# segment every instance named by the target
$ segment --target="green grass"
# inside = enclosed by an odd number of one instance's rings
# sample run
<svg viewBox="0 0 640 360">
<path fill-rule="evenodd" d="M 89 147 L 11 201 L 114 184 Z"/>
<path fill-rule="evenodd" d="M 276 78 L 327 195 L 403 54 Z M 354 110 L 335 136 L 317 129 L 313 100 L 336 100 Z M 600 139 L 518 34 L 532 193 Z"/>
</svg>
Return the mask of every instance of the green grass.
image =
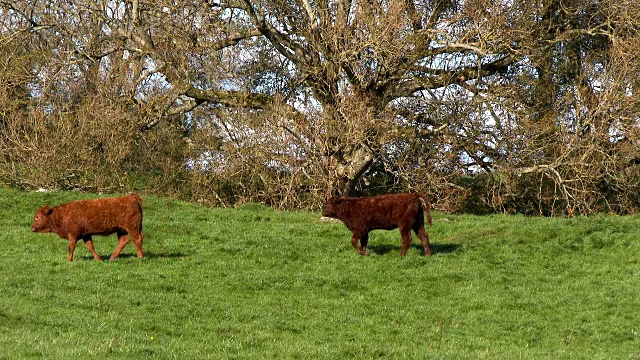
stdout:
<svg viewBox="0 0 640 360">
<path fill-rule="evenodd" d="M 320 223 L 317 213 L 276 211 L 260 205 L 248 205 L 235 209 L 212 209 L 182 202 L 147 196 L 144 201 L 145 259 L 137 259 L 131 243 L 116 262 L 96 262 L 80 243 L 73 263 L 66 262 L 66 241 L 53 234 L 31 234 L 30 223 L 37 207 L 91 196 L 78 193 L 25 193 L 0 188 L 0 359 L 43 358 L 52 359 L 95 358 L 334 359 L 352 358 L 435 359 L 640 359 L 640 216 L 556 219 L 501 215 L 481 217 L 434 214 L 434 226 L 428 230 L 436 255 L 423 258 L 417 238 L 405 259 L 399 257 L 399 231 L 371 233 L 370 256 L 360 257 L 350 245 L 350 234 L 341 223 Z M 116 235 L 94 239 L 98 253 L 107 258 L 116 245 Z"/>
</svg>

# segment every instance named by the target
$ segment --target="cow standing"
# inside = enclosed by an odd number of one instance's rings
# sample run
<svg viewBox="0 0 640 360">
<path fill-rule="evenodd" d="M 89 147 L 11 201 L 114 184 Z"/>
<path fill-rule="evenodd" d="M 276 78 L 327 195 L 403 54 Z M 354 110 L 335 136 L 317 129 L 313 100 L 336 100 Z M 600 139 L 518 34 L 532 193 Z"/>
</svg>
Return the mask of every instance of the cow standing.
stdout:
<svg viewBox="0 0 640 360">
<path fill-rule="evenodd" d="M 431 252 L 427 233 L 424 227 L 424 212 L 426 212 L 428 224 L 432 225 L 432 218 L 430 212 L 430 206 L 427 196 L 421 194 L 406 193 L 402 194 L 391 194 L 374 197 L 366 197 L 360 198 L 336 196 L 329 199 L 322 212 L 323 216 L 340 219 L 352 233 L 352 244 L 362 255 L 366 255 L 366 250 L 368 243 L 368 233 L 372 230 L 378 229 L 391 230 L 399 227 L 402 239 L 400 255 L 404 257 L 411 243 L 411 229 L 415 232 L 422 242 L 425 255 L 430 256 Z M 357 245 L 360 240 L 360 247 Z"/>
<path fill-rule="evenodd" d="M 72 261 L 77 241 L 82 239 L 95 260 L 102 260 L 95 250 L 92 239 L 93 234 L 106 236 L 117 232 L 118 238 L 118 245 L 110 258 L 111 262 L 118 256 L 129 241 L 128 235 L 134 244 L 139 258 L 143 258 L 142 244 L 143 240 L 142 223 L 142 198 L 136 194 L 130 194 L 122 197 L 74 201 L 53 207 L 45 206 L 38 209 L 35 215 L 31 231 L 44 233 L 53 232 L 68 240 L 68 261 Z"/>
</svg>

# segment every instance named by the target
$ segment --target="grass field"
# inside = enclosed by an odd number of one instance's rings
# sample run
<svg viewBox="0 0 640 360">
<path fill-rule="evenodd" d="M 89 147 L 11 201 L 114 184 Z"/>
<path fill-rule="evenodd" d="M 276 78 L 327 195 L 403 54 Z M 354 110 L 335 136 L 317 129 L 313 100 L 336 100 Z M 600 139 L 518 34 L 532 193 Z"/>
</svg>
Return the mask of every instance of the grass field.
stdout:
<svg viewBox="0 0 640 360">
<path fill-rule="evenodd" d="M 25 193 L 0 188 L 0 359 L 42 358 L 51 359 L 92 358 L 262 359 L 266 358 L 289 359 L 400 358 L 415 359 L 640 359 L 640 216 L 607 216 L 567 219 L 534 218 L 502 215 L 480 217 L 434 214 L 434 226 L 427 229 L 436 255 L 423 258 L 417 238 L 405 259 L 399 257 L 399 231 L 372 232 L 369 257 L 360 257 L 350 245 L 350 234 L 342 224 L 320 222 L 318 213 L 276 211 L 261 205 L 246 205 L 236 209 L 215 209 L 149 196 L 144 198 L 145 259 L 137 259 L 131 243 L 116 262 L 96 262 L 80 243 L 73 263 L 66 262 L 66 241 L 53 234 L 37 234 L 29 232 L 33 215 L 38 207 L 92 196 L 78 193 Z M 116 245 L 116 236 L 94 238 L 98 253 L 107 258 Z"/>
</svg>

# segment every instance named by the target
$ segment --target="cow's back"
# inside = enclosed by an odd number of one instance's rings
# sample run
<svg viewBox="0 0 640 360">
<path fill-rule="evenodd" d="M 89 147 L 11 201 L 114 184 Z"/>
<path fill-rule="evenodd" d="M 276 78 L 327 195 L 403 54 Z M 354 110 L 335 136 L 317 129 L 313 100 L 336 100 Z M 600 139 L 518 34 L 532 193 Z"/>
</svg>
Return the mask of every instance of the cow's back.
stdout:
<svg viewBox="0 0 640 360">
<path fill-rule="evenodd" d="M 81 236 L 88 235 L 107 235 L 121 231 L 141 231 L 142 221 L 142 217 L 141 198 L 136 194 L 121 197 L 75 201 L 54 207 L 54 214 L 59 231 L 66 234 L 71 233 Z"/>
<path fill-rule="evenodd" d="M 389 194 L 371 198 L 375 201 L 371 204 L 370 214 L 376 218 L 371 220 L 378 225 L 382 229 L 389 229 L 397 227 L 412 220 L 420 213 L 421 208 L 419 200 L 416 194 L 407 193 L 401 194 Z"/>
<path fill-rule="evenodd" d="M 408 216 L 415 216 L 419 210 L 419 203 L 417 198 L 412 194 L 390 194 L 373 197 L 353 198 L 344 198 L 339 210 L 339 217 L 350 230 L 365 229 L 383 229 L 390 230 L 396 228 Z"/>
</svg>

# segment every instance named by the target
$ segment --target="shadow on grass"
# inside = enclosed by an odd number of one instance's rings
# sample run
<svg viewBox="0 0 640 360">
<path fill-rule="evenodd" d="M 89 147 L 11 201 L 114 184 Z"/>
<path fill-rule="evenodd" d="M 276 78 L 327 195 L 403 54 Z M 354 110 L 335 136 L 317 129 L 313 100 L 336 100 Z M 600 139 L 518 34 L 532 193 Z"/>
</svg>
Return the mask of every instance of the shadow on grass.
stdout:
<svg viewBox="0 0 640 360">
<path fill-rule="evenodd" d="M 459 248 L 459 244 L 444 244 L 440 243 L 434 244 L 433 242 L 430 246 L 433 255 L 453 253 L 455 251 Z M 386 254 L 390 252 L 400 252 L 400 245 L 390 245 L 384 244 L 382 245 L 369 245 L 368 250 L 378 255 L 382 255 Z M 411 247 L 413 249 L 417 249 L 424 255 L 423 248 L 421 244 L 412 244 Z"/>
<path fill-rule="evenodd" d="M 169 259 L 184 258 L 190 255 L 180 252 L 170 253 L 164 253 L 144 252 L 144 258 L 151 259 Z M 116 259 L 120 259 L 137 258 L 137 255 L 134 253 L 127 253 L 125 254 L 120 254 Z M 78 258 L 84 260 L 93 260 L 93 257 L 90 255 L 78 256 Z M 102 257 L 103 261 L 108 261 L 111 253 L 107 254 L 98 254 Z"/>
</svg>

